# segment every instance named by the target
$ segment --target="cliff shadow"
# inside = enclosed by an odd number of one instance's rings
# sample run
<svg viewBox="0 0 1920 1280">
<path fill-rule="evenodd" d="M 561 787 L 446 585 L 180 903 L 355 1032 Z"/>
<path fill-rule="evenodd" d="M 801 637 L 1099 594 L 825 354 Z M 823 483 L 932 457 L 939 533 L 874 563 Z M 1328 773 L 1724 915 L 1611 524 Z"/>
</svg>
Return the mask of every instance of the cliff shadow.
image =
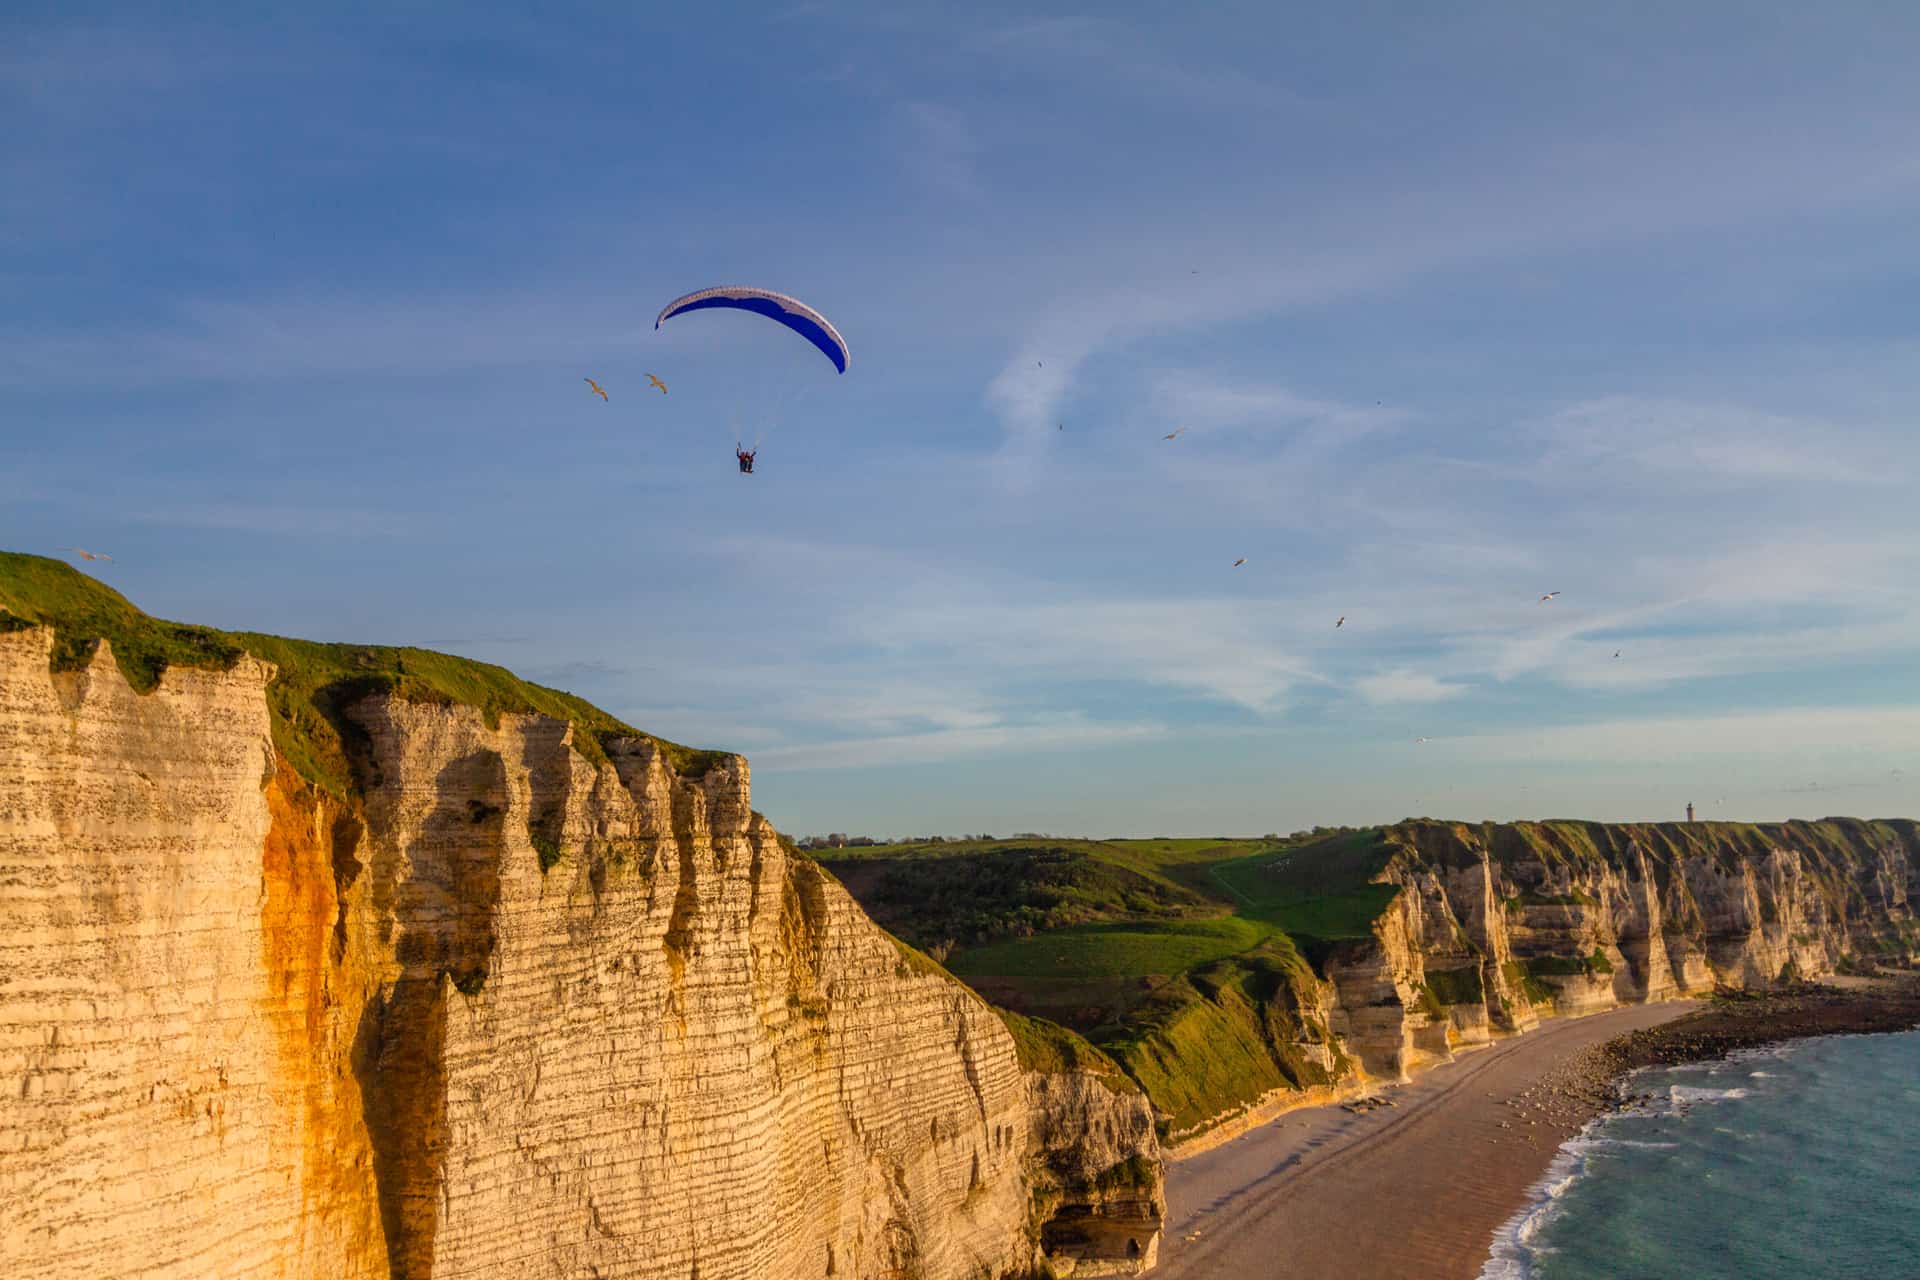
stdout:
<svg viewBox="0 0 1920 1280">
<path fill-rule="evenodd" d="M 455 989 L 470 997 L 483 991 L 495 943 L 508 794 L 504 761 L 496 751 L 475 751 L 445 765 L 435 777 L 435 802 L 401 849 L 385 848 L 375 856 L 375 877 L 392 909 L 388 921 L 398 972 L 390 986 L 371 995 L 361 1017 L 353 1046 L 352 1067 L 361 1089 L 382 1223 L 393 1280 L 430 1280 L 448 1144 L 446 1039 L 449 1000 Z"/>
</svg>

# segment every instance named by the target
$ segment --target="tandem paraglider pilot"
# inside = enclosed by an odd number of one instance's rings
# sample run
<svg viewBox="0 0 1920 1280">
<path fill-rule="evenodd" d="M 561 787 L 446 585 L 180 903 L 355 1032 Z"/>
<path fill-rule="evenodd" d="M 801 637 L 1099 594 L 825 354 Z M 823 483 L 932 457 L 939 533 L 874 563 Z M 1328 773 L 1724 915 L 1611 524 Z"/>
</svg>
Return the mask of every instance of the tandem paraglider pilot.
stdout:
<svg viewBox="0 0 1920 1280">
<path fill-rule="evenodd" d="M 736 452 L 740 473 L 749 474 L 753 473 L 754 460 L 756 451 L 750 451 L 737 447 Z"/>
</svg>

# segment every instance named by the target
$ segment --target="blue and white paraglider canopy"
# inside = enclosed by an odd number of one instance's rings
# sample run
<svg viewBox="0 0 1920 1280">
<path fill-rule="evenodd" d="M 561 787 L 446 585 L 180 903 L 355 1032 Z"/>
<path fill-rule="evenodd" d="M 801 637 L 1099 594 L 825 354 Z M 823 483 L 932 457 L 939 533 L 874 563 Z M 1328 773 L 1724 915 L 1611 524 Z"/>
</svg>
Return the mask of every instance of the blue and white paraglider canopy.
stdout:
<svg viewBox="0 0 1920 1280">
<path fill-rule="evenodd" d="M 844 374 L 848 366 L 850 355 L 848 347 L 832 324 L 821 314 L 795 298 L 763 289 L 737 286 L 722 286 L 694 292 L 675 300 L 663 309 L 656 321 L 656 330 L 667 319 L 687 311 L 712 308 L 738 309 L 757 313 L 780 322 L 811 342 Z"/>
</svg>

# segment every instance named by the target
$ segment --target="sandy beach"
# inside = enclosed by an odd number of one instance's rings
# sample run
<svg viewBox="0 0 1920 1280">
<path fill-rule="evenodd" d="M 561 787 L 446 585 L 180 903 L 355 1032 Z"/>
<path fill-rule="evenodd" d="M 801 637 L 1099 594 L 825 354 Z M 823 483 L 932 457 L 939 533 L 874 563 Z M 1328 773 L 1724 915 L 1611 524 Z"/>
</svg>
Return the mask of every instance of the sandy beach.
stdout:
<svg viewBox="0 0 1920 1280">
<path fill-rule="evenodd" d="M 1300 1110 L 1168 1169 L 1169 1217 L 1156 1277 L 1339 1277 L 1346 1280 L 1472 1280 L 1482 1270 L 1495 1230 L 1525 1204 L 1527 1190 L 1546 1170 L 1560 1144 L 1597 1112 L 1588 1050 L 1622 1034 L 1673 1020 L 1699 1007 L 1695 1001 L 1678 1001 L 1544 1023 L 1535 1031 L 1467 1055 L 1381 1093 L 1395 1104 L 1356 1114 L 1336 1105 Z"/>
</svg>

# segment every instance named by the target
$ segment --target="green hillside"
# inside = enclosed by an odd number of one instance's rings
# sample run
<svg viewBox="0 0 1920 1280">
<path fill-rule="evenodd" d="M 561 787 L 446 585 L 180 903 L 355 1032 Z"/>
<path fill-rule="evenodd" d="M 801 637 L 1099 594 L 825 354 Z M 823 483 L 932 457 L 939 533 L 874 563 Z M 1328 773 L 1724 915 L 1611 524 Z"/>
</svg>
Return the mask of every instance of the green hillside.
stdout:
<svg viewBox="0 0 1920 1280">
<path fill-rule="evenodd" d="M 530 683 L 495 665 L 416 648 L 323 643 L 174 623 L 149 617 L 117 592 L 60 560 L 0 551 L 0 631 L 41 624 L 54 628 L 53 669 L 84 668 L 101 640 L 109 641 L 117 665 L 136 691 L 150 692 L 168 667 L 228 669 L 246 653 L 274 664 L 278 671 L 268 689 L 273 738 L 279 751 L 302 777 L 336 796 L 348 796 L 354 787 L 345 738 L 355 732 L 342 710 L 366 695 L 384 691 L 407 701 L 474 706 L 493 724 L 501 713 L 538 713 L 575 723 L 574 745 L 586 757 L 604 759 L 602 740 L 618 737 L 649 737 L 575 696 Z M 681 772 L 697 775 L 724 757 L 651 738 L 662 746 Z"/>
<path fill-rule="evenodd" d="M 1324 1038 L 1324 1028 L 1307 1026 L 1301 1011 L 1315 966 L 1340 939 L 1365 936 L 1396 889 L 1370 882 L 1396 850 L 1377 829 L 1288 839 L 1011 840 L 880 846 L 815 852 L 884 926 L 941 956 L 949 970 L 999 1005 L 1074 1028 L 1110 1055 L 1144 1088 L 1172 1133 L 1190 1129 L 1273 1088 L 1325 1084 L 1326 1070 L 1299 1048 L 1301 1041 Z"/>
<path fill-rule="evenodd" d="M 890 846 L 815 855 L 854 889 L 871 915 L 891 931 L 924 949 L 940 950 L 957 945 L 968 947 L 1102 921 L 1141 919 L 1173 920 L 1221 914 L 1219 905 L 1140 860 L 1117 855 L 1093 841 L 1011 842 Z"/>
</svg>

